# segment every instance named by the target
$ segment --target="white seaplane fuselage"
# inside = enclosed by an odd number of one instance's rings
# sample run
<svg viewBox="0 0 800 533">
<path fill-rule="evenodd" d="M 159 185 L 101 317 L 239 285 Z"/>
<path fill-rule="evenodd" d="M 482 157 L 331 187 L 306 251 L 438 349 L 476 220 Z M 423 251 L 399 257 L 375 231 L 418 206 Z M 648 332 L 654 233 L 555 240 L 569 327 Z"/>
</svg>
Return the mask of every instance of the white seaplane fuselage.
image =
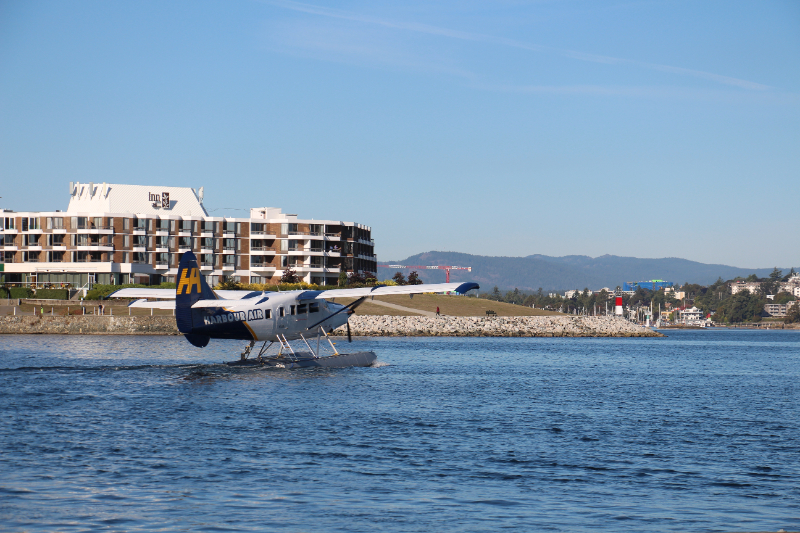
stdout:
<svg viewBox="0 0 800 533">
<path fill-rule="evenodd" d="M 214 332 L 222 323 L 231 326 L 238 321 L 245 326 L 255 341 L 279 341 L 279 336 L 287 340 L 295 340 L 303 336 L 316 335 L 318 326 L 328 333 L 346 324 L 352 311 L 339 304 L 323 299 L 297 300 L 297 292 L 274 292 L 239 301 L 234 305 L 215 309 L 203 318 L 202 324 L 196 324 L 195 332 L 199 334 L 207 333 L 214 337 Z M 254 304 L 249 304 L 248 300 L 255 300 Z M 208 307 L 209 312 L 214 308 Z"/>
</svg>

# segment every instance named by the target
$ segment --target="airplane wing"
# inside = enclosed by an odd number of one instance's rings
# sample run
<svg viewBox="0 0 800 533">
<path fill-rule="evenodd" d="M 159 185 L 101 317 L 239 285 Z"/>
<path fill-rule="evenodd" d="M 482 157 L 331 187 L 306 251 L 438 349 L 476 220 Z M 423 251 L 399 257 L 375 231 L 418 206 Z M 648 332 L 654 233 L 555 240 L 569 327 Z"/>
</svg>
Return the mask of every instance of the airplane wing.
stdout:
<svg viewBox="0 0 800 533">
<path fill-rule="evenodd" d="M 338 289 L 322 291 L 305 291 L 297 297 L 300 300 L 315 299 L 342 298 L 356 298 L 368 296 L 381 296 L 407 294 L 434 293 L 456 292 L 463 294 L 470 290 L 480 288 L 478 284 L 474 283 L 445 283 L 443 284 L 430 284 L 395 286 L 382 286 L 346 289 Z"/>
</svg>

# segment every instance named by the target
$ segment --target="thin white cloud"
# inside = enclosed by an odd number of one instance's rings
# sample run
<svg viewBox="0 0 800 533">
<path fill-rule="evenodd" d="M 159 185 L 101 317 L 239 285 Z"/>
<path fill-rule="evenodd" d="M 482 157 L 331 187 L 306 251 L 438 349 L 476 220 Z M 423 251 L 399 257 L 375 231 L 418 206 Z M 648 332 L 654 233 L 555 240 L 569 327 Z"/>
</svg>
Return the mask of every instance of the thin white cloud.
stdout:
<svg viewBox="0 0 800 533">
<path fill-rule="evenodd" d="M 749 90 L 763 91 L 773 88 L 767 85 L 747 80 L 692 69 L 609 56 L 588 53 L 572 50 L 552 47 L 484 34 L 468 32 L 413 22 L 401 22 L 369 16 L 338 9 L 319 6 L 288 0 L 263 0 L 267 3 L 286 9 L 331 18 L 352 21 L 447 38 L 505 46 L 529 51 L 550 53 L 581 61 L 612 65 L 629 65 L 641 68 L 696 78 Z"/>
</svg>

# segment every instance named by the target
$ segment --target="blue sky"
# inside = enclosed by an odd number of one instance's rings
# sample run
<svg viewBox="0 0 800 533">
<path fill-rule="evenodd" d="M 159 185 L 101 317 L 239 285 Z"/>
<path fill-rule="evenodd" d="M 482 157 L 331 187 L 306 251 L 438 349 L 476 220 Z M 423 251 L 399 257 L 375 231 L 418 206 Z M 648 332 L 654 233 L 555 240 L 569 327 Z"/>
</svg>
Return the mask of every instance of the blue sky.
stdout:
<svg viewBox="0 0 800 533">
<path fill-rule="evenodd" d="M 372 226 L 380 260 L 399 259 L 422 251 L 439 250 L 491 255 L 567 254 L 675 257 L 747 267 L 797 266 L 800 246 L 800 3 L 793 1 L 613 1 L 301 2 L 270 0 L 210 2 L 0 2 L 0 206 L 18 211 L 66 208 L 68 181 L 205 186 L 206 205 L 215 215 L 244 215 L 222 209 L 275 206 L 304 217 L 354 220 Z"/>
</svg>

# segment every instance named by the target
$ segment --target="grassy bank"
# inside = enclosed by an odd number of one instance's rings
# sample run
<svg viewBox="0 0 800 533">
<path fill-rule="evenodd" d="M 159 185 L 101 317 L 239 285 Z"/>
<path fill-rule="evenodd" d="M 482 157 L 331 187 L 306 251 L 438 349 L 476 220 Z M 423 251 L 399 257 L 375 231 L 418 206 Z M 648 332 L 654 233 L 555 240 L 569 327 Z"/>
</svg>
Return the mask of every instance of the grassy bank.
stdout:
<svg viewBox="0 0 800 533">
<path fill-rule="evenodd" d="M 491 310 L 499 316 L 557 316 L 561 313 L 482 299 L 459 296 L 435 295 L 423 295 L 411 297 L 404 295 L 375 297 L 374 300 L 381 301 L 420 311 L 435 312 L 438 305 L 441 314 L 449 316 L 486 316 L 486 311 Z M 377 315 L 410 316 L 416 313 L 398 310 L 374 304 L 369 299 L 356 309 L 356 315 Z M 335 302 L 347 304 L 355 300 L 351 298 L 336 298 Z"/>
</svg>

